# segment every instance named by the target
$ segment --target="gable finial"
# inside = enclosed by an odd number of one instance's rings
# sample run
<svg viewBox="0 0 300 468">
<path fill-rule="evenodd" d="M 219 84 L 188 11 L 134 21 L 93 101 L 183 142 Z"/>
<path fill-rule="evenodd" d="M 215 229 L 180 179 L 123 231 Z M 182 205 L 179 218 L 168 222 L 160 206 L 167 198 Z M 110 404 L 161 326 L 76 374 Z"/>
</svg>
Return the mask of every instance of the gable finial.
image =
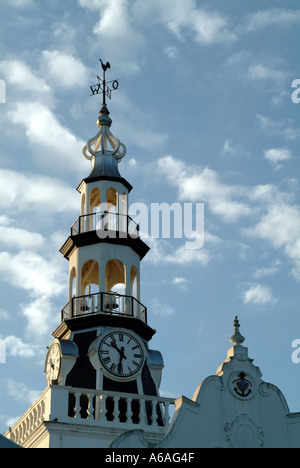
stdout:
<svg viewBox="0 0 300 468">
<path fill-rule="evenodd" d="M 230 339 L 231 342 L 235 345 L 241 345 L 243 342 L 244 344 L 245 339 L 241 334 L 239 330 L 240 328 L 240 324 L 238 318 L 238 316 L 236 316 L 234 322 L 234 326 L 233 324 L 234 330 L 235 330 L 233 335 Z"/>
</svg>

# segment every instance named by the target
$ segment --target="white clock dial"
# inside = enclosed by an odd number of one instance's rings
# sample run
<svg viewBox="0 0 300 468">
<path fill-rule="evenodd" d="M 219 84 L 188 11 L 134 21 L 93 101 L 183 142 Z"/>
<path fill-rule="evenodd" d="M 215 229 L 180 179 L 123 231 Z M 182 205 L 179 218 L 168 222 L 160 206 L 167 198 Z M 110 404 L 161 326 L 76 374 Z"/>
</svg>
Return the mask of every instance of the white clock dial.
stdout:
<svg viewBox="0 0 300 468">
<path fill-rule="evenodd" d="M 55 342 L 55 343 L 51 345 L 48 351 L 46 362 L 45 370 L 47 386 L 51 385 L 53 381 L 54 382 L 58 381 L 59 375 L 60 375 L 61 363 L 61 349 L 59 343 Z"/>
<path fill-rule="evenodd" d="M 117 378 L 121 380 L 126 379 L 128 380 L 136 376 L 143 366 L 145 361 L 145 356 L 143 347 L 137 338 L 127 331 L 120 330 L 116 330 L 105 335 L 100 343 L 99 350 L 99 357 L 103 368 L 110 377 Z"/>
</svg>

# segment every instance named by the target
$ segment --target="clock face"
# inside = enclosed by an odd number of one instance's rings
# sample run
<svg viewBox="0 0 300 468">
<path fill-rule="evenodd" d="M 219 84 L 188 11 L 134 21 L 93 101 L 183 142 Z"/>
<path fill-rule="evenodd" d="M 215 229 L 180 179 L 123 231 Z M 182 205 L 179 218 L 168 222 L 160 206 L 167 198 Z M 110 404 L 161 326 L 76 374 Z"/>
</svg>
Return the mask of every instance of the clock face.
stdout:
<svg viewBox="0 0 300 468">
<path fill-rule="evenodd" d="M 116 330 L 105 335 L 100 343 L 99 350 L 99 357 L 103 368 L 110 377 L 117 378 L 121 380 L 125 379 L 129 380 L 134 377 L 140 371 L 144 364 L 145 358 L 143 348 L 138 339 L 128 332 L 121 330 Z"/>
<path fill-rule="evenodd" d="M 60 373 L 61 363 L 61 351 L 59 343 L 55 343 L 50 346 L 47 357 L 45 370 L 46 376 L 46 380 L 47 386 L 51 385 L 53 381 L 57 381 Z"/>
</svg>

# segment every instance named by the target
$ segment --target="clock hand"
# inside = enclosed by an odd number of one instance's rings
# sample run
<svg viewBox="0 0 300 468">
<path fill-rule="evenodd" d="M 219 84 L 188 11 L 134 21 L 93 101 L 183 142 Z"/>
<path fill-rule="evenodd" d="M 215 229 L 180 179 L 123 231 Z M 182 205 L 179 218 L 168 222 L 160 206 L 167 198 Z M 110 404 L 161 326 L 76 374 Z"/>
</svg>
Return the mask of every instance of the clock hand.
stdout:
<svg viewBox="0 0 300 468">
<path fill-rule="evenodd" d="M 113 340 L 110 346 L 117 350 L 120 355 L 120 363 L 124 357 L 125 360 L 126 358 L 127 360 L 127 358 L 124 353 L 125 348 L 123 347 L 120 349 L 119 349 L 114 341 Z"/>
</svg>

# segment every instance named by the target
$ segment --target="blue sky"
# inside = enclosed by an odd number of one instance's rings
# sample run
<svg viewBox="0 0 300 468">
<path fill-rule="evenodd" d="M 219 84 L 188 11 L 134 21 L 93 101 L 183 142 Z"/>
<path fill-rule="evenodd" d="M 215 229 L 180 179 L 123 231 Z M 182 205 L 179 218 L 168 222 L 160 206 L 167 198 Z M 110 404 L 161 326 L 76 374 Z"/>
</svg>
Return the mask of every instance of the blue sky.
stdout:
<svg viewBox="0 0 300 468">
<path fill-rule="evenodd" d="M 0 427 L 1 433 L 23 414 L 45 387 L 43 365 L 52 332 L 60 322 L 60 311 L 67 301 L 68 264 L 59 251 L 81 209 L 76 186 L 89 172 L 89 164 L 81 154 L 85 142 L 95 134 L 100 100 L 90 96 L 90 88 L 100 71 L 99 58 L 111 61 L 110 77 L 120 79 L 120 86 L 109 105 L 113 122 L 112 131 L 127 147 L 127 154 L 120 167 L 121 174 L 134 186 L 129 202 L 158 203 L 205 203 L 205 244 L 201 250 L 189 251 L 184 248 L 184 239 L 148 239 L 152 249 L 142 263 L 142 301 L 148 308 L 150 325 L 158 331 L 150 346 L 163 352 L 165 367 L 161 389 L 164 395 L 191 397 L 200 381 L 214 373 L 226 357 L 234 317 L 238 314 L 250 356 L 261 369 L 264 379 L 278 386 L 283 392 L 292 411 L 299 411 L 300 367 L 292 362 L 292 342 L 300 337 L 299 309 L 300 253 L 299 161 L 300 105 L 292 102 L 293 80 L 300 79 L 299 48 L 300 9 L 298 0 L 226 0 L 76 0 L 1 0 L 0 77 L 6 84 L 6 104 L 0 104 L 1 143 L 0 162 L 0 337 L 6 344 L 6 364 L 0 364 Z"/>
</svg>

